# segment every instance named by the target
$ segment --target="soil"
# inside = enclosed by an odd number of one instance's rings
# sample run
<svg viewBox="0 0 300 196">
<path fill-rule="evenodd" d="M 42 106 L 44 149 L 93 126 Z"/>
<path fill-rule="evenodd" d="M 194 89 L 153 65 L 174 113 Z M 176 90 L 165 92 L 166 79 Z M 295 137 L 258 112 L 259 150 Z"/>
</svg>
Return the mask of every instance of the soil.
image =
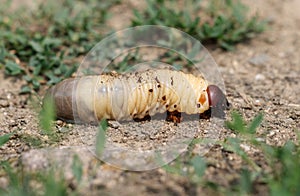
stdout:
<svg viewBox="0 0 300 196">
<path fill-rule="evenodd" d="M 231 104 L 231 110 L 237 110 L 248 120 L 252 119 L 257 113 L 262 112 L 264 116 L 263 123 L 257 131 L 257 137 L 264 139 L 268 144 L 281 146 L 288 140 L 295 140 L 300 128 L 300 15 L 298 11 L 300 6 L 300 0 L 287 0 L 278 2 L 274 0 L 257 1 L 243 0 L 250 8 L 251 13 L 257 13 L 261 17 L 270 21 L 269 26 L 264 33 L 245 43 L 238 44 L 236 50 L 231 52 L 226 52 L 220 49 L 208 49 L 218 65 L 225 83 L 228 99 Z M 138 193 L 142 195 L 211 195 L 215 193 L 211 190 L 201 186 L 194 186 L 186 177 L 172 174 L 157 166 L 142 169 L 148 171 L 138 172 L 118 169 L 107 163 L 100 162 L 85 146 L 89 140 L 82 136 L 87 136 L 91 141 L 95 141 L 95 135 L 80 131 L 82 127 L 60 121 L 55 122 L 56 129 L 63 139 L 53 144 L 46 135 L 41 135 L 38 123 L 38 115 L 39 101 L 29 101 L 28 96 L 19 94 L 20 87 L 25 84 L 21 79 L 3 76 L 5 71 L 1 68 L 0 79 L 0 135 L 7 133 L 13 133 L 9 142 L 0 148 L 0 160 L 7 160 L 15 166 L 22 165 L 25 170 L 33 171 L 46 169 L 51 165 L 59 164 L 63 169 L 67 182 L 71 185 L 75 183 L 70 165 L 74 155 L 78 155 L 83 163 L 84 173 L 84 179 L 78 189 L 83 195 L 87 191 L 93 195 L 101 193 L 105 195 L 132 195 Z M 128 129 L 114 121 L 110 122 L 108 131 L 109 141 L 121 145 L 129 146 L 133 149 L 141 148 L 152 149 L 156 144 L 152 141 L 166 142 L 171 133 L 176 133 L 175 129 L 185 130 L 189 125 L 175 126 L 171 123 L 155 120 L 147 122 L 137 122 Z M 220 145 L 212 145 L 204 155 L 209 164 L 205 172 L 204 178 L 226 187 L 236 184 L 238 175 L 237 171 L 243 167 L 243 162 L 240 157 L 225 150 Z M 108 22 L 113 28 L 120 29 L 129 26 L 132 9 L 144 7 L 134 1 L 129 1 L 111 8 L 112 17 Z M 250 146 L 244 145 L 245 149 L 251 158 L 264 169 L 268 169 L 260 152 Z M 166 132 L 157 132 L 150 130 L 146 133 L 132 133 L 133 127 L 156 127 L 161 125 Z M 232 132 L 220 126 L 218 138 L 220 141 L 227 136 L 235 136 Z M 258 184 L 255 188 L 256 195 L 264 195 L 268 193 L 267 187 Z M 139 166 L 137 161 L 128 162 L 126 169 L 140 170 L 134 168 Z M 0 186 L 5 187 L 9 181 L 0 173 Z M 38 144 L 32 142 L 36 137 L 44 142 L 41 149 Z M 202 152 L 203 146 L 196 146 L 192 153 Z M 206 134 L 205 128 L 197 132 L 198 138 Z M 201 121 L 201 126 L 209 126 L 209 121 Z M 32 97 L 42 97 L 43 92 Z"/>
</svg>

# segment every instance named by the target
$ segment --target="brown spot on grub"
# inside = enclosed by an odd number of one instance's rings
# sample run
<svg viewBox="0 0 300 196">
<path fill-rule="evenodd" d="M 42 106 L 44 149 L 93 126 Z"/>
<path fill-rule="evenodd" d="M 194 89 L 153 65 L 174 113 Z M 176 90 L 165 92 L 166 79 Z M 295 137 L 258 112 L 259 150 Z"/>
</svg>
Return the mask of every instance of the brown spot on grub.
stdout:
<svg viewBox="0 0 300 196">
<path fill-rule="evenodd" d="M 143 82 L 142 81 L 142 77 L 139 77 L 137 81 L 139 83 Z"/>
</svg>

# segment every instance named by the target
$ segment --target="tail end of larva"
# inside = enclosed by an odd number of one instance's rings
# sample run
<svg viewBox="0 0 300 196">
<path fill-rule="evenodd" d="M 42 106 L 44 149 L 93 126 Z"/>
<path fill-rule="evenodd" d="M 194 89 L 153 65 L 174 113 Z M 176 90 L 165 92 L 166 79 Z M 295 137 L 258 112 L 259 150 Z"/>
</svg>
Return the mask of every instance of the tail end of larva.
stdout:
<svg viewBox="0 0 300 196">
<path fill-rule="evenodd" d="M 45 95 L 43 101 L 43 105 L 47 100 L 51 99 L 53 101 L 56 113 L 56 115 L 57 119 L 61 119 L 67 121 L 72 121 L 74 120 L 73 107 L 72 98 L 74 86 L 76 85 L 76 80 L 74 79 L 67 79 L 50 88 Z"/>
</svg>

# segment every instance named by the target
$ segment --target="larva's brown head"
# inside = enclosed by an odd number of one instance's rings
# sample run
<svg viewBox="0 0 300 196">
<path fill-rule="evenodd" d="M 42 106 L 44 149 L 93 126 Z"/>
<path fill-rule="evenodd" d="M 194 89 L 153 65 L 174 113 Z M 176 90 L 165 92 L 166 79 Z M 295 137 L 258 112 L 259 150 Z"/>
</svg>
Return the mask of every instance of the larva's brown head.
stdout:
<svg viewBox="0 0 300 196">
<path fill-rule="evenodd" d="M 212 110 L 212 115 L 217 117 L 221 117 L 221 118 L 225 116 L 224 110 L 228 109 L 229 107 L 229 103 L 225 95 L 219 87 L 215 85 L 209 85 L 207 88 L 207 90 L 209 102 L 210 107 L 213 111 Z"/>
</svg>

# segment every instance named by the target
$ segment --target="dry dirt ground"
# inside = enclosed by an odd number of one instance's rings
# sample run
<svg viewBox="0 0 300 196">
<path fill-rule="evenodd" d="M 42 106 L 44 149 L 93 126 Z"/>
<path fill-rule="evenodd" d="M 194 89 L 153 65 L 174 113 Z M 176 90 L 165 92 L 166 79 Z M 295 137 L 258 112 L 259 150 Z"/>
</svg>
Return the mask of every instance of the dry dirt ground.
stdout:
<svg viewBox="0 0 300 196">
<path fill-rule="evenodd" d="M 277 1 L 273 0 L 258 1 L 244 0 L 253 13 L 257 11 L 260 16 L 269 20 L 270 24 L 265 32 L 249 42 L 238 45 L 235 51 L 227 52 L 217 49 L 211 49 L 210 51 L 220 68 L 226 87 L 228 100 L 232 104 L 232 108 L 241 112 L 246 119 L 251 119 L 259 112 L 264 112 L 264 120 L 257 132 L 258 137 L 264 138 L 268 144 L 281 145 L 290 139 L 294 140 L 300 129 L 300 90 L 299 86 L 300 80 L 300 0 Z M 27 170 L 33 170 L 44 169 L 55 162 L 60 164 L 64 171 L 67 180 L 70 184 L 74 183 L 74 178 L 69 167 L 74 153 L 78 153 L 84 165 L 84 181 L 79 187 L 80 192 L 85 193 L 89 190 L 91 194 L 101 193 L 105 195 L 130 195 L 138 193 L 142 195 L 152 195 L 156 194 L 169 195 L 177 195 L 214 194 L 205 188 L 192 186 L 187 178 L 170 174 L 161 168 L 140 172 L 124 171 L 99 162 L 89 152 L 86 148 L 81 146 L 85 145 L 71 124 L 65 130 L 61 128 L 61 122 L 56 123 L 57 129 L 63 132 L 63 140 L 55 144 L 51 143 L 44 144 L 42 149 L 37 149 L 29 144 L 27 136 L 36 137 L 48 142 L 45 135 L 40 135 L 35 107 L 28 102 L 26 96 L 18 94 L 23 82 L 19 79 L 4 76 L 4 71 L 2 68 L 0 75 L 0 134 L 15 132 L 9 142 L 0 148 L 0 160 L 7 160 L 16 166 L 23 166 Z M 205 156 L 209 164 L 203 177 L 224 186 L 230 186 L 236 183 L 236 171 L 244 165 L 239 157 L 224 150 L 219 146 L 214 146 Z M 111 9 L 113 16 L 108 22 L 112 27 L 119 29 L 128 26 L 132 8 L 139 6 L 133 1 L 126 2 Z M 110 136 L 115 137 L 118 142 L 127 142 L 132 137 L 139 138 L 139 135 L 118 131 Z M 261 166 L 267 170 L 263 159 L 255 149 L 249 148 L 247 153 Z M 255 190 L 258 195 L 266 195 L 267 189 L 263 186 L 257 185 Z M 8 183 L 5 177 L 0 175 L 0 186 L 5 187 Z M 233 135 L 229 130 L 221 129 L 224 135 Z M 110 129 L 118 129 L 118 125 L 111 125 Z M 125 141 L 123 136 L 117 134 L 126 134 Z M 47 145 L 53 148 L 46 149 Z"/>
</svg>

